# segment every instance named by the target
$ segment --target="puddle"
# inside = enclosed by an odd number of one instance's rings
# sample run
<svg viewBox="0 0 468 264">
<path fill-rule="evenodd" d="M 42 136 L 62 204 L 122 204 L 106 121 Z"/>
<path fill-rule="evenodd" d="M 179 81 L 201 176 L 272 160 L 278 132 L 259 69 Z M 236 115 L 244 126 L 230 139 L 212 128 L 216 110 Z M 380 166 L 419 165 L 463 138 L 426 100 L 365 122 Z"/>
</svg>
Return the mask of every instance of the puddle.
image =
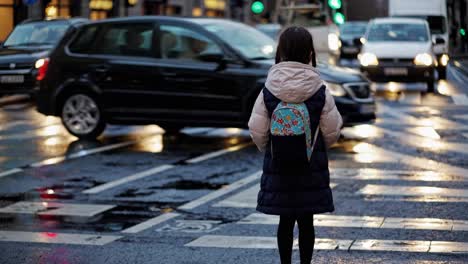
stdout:
<svg viewBox="0 0 468 264">
<path fill-rule="evenodd" d="M 199 190 L 203 189 L 208 190 L 216 190 L 221 188 L 226 185 L 228 185 L 228 183 L 220 183 L 220 184 L 204 182 L 201 181 L 183 180 L 173 182 L 169 183 L 162 186 L 156 186 L 148 188 L 150 189 L 169 189 L 190 190 Z"/>
</svg>

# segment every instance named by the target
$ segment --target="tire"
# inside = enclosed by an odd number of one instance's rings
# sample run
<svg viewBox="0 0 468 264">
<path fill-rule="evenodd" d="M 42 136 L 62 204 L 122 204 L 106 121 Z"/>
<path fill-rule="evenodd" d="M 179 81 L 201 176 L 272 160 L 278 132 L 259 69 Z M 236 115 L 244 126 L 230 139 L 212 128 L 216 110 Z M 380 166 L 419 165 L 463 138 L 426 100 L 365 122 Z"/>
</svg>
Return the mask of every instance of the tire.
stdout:
<svg viewBox="0 0 468 264">
<path fill-rule="evenodd" d="M 447 72 L 447 68 L 445 67 L 441 68 L 439 68 L 438 71 L 438 79 L 441 80 L 445 80 L 446 78 Z"/>
<path fill-rule="evenodd" d="M 104 130 L 106 125 L 101 108 L 97 99 L 97 96 L 83 91 L 79 91 L 69 94 L 64 97 L 61 105 L 60 114 L 62 123 L 69 133 L 81 139 L 94 139 L 101 135 Z"/>
<path fill-rule="evenodd" d="M 431 81 L 427 82 L 427 92 L 432 93 L 436 92 L 435 91 L 435 85 L 434 81 Z"/>
</svg>

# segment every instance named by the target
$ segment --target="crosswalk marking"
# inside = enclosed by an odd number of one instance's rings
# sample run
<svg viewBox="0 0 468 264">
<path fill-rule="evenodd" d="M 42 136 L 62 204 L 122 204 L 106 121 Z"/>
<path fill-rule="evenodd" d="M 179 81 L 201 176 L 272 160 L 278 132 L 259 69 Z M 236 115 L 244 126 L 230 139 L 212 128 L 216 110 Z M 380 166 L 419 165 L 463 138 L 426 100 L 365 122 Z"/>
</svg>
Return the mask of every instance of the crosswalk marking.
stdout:
<svg viewBox="0 0 468 264">
<path fill-rule="evenodd" d="M 453 94 L 455 95 L 451 95 L 452 99 L 456 105 L 468 105 L 468 98 L 466 94 Z"/>
<path fill-rule="evenodd" d="M 13 231 L 0 231 L 0 241 L 5 242 L 25 242 L 40 243 L 63 244 L 86 245 L 101 246 L 105 245 L 114 241 L 121 238 L 121 236 L 105 235 L 83 234 L 58 233 L 46 232 L 35 232 Z"/>
<path fill-rule="evenodd" d="M 175 213 L 165 213 L 163 214 L 158 216 L 150 219 L 146 221 L 133 226 L 121 231 L 123 233 L 137 233 L 166 221 L 167 221 L 180 215 L 181 214 Z"/>
<path fill-rule="evenodd" d="M 468 121 L 468 114 L 463 114 L 465 115 L 454 115 L 455 118 L 466 120 Z"/>
<path fill-rule="evenodd" d="M 259 184 L 255 184 L 255 185 L 239 193 L 232 196 L 213 205 L 215 207 L 223 207 L 244 208 L 255 208 L 257 205 L 257 195 L 260 189 L 260 185 Z M 330 188 L 334 188 L 338 185 L 334 183 L 330 183 Z"/>
<path fill-rule="evenodd" d="M 385 134 L 396 137 L 402 142 L 408 144 L 412 146 L 425 148 L 434 151 L 446 150 L 466 154 L 468 154 L 468 144 L 461 143 L 457 143 L 445 142 L 441 140 L 433 138 L 432 137 L 439 134 L 434 134 L 426 138 L 417 136 L 410 135 L 406 133 L 400 132 L 393 130 L 381 128 L 376 128 L 375 127 L 376 131 L 380 131 Z"/>
<path fill-rule="evenodd" d="M 452 182 L 461 181 L 465 181 L 466 179 L 455 176 L 448 175 L 444 173 L 440 172 L 425 170 L 420 171 L 402 170 L 403 171 L 395 170 L 386 170 L 367 168 L 354 169 L 348 168 L 331 168 L 331 179 L 358 180 L 388 180 L 411 181 L 418 181 L 437 182 L 448 181 Z"/>
<path fill-rule="evenodd" d="M 115 205 L 89 204 L 76 204 L 68 203 L 46 202 L 18 202 L 11 205 L 1 208 L 0 209 L 0 213 L 23 214 L 33 214 L 55 216 L 70 216 L 87 217 L 91 217 L 111 209 L 115 207 Z"/>
<path fill-rule="evenodd" d="M 186 163 L 192 164 L 197 163 L 213 158 L 232 152 L 237 151 L 241 149 L 249 146 L 253 144 L 251 143 L 245 143 L 247 144 L 242 144 L 226 148 L 227 149 L 224 149 L 213 152 L 208 153 L 188 160 L 186 160 Z"/>
<path fill-rule="evenodd" d="M 160 173 L 165 171 L 176 167 L 176 165 L 164 164 L 138 173 L 103 184 L 94 187 L 83 191 L 84 194 L 96 194 L 109 189 L 114 188 L 120 185 L 125 184 L 129 182 L 137 180 Z M 245 144 L 241 144 L 205 154 L 185 161 L 192 164 L 200 162 L 226 154 L 236 151 L 251 145 L 251 143 L 247 143 Z"/>
<path fill-rule="evenodd" d="M 94 187 L 83 191 L 84 194 L 95 194 L 115 187 L 126 183 L 144 178 L 164 171 L 171 169 L 175 167 L 174 165 L 169 165 L 165 164 L 167 165 L 161 165 L 132 175 L 100 185 Z"/>
<path fill-rule="evenodd" d="M 390 229 L 409 229 L 432 230 L 457 231 L 468 231 L 468 221 L 464 220 L 457 220 L 433 218 L 400 218 L 376 216 L 354 216 L 325 214 L 321 214 L 319 215 L 314 215 L 314 225 L 324 227 L 344 227 L 367 228 Z M 237 222 L 237 224 L 275 225 L 278 224 L 279 218 L 278 216 L 268 215 L 258 213 L 254 213 Z"/>
<path fill-rule="evenodd" d="M 437 187 L 427 186 L 406 186 L 384 185 L 378 185 L 368 184 L 363 188 L 356 192 L 357 194 L 370 195 L 380 195 L 403 196 L 432 196 L 455 197 L 460 197 L 464 198 L 468 197 L 468 190 L 464 189 L 454 189 Z"/>
<path fill-rule="evenodd" d="M 316 237 L 314 250 L 334 250 L 357 251 L 379 251 L 402 252 L 436 253 L 457 254 L 464 254 L 468 253 L 468 243 L 462 242 L 436 241 L 408 240 L 388 240 L 366 239 L 362 240 L 358 239 L 354 240 L 326 239 Z M 233 236 L 211 235 L 206 235 L 184 245 L 188 247 L 234 248 L 243 249 L 277 249 L 277 244 L 276 237 L 246 236 Z M 294 241 L 294 249 L 297 249 L 297 240 Z"/>
<path fill-rule="evenodd" d="M 468 169 L 463 168 L 436 161 L 431 159 L 416 157 L 409 155 L 397 152 L 384 149 L 375 145 L 370 144 L 366 143 L 359 143 L 360 145 L 358 152 L 361 153 L 373 155 L 375 157 L 383 157 L 406 164 L 413 167 L 418 167 L 423 169 L 432 168 L 437 168 L 441 172 L 450 174 L 465 178 L 468 178 Z"/>
<path fill-rule="evenodd" d="M 443 129 L 441 130 L 449 129 L 453 130 L 464 129 L 468 129 L 468 126 L 463 124 L 448 120 L 440 117 L 434 116 L 430 118 L 426 118 L 420 119 L 413 116 L 399 109 L 391 108 L 387 106 L 383 105 L 379 105 L 378 110 L 378 114 L 387 114 L 398 119 L 398 125 L 406 124 L 414 126 L 430 126 L 436 129 Z"/>
<path fill-rule="evenodd" d="M 225 187 L 210 193 L 207 195 L 188 203 L 177 208 L 180 210 L 190 210 L 215 199 L 227 194 L 240 188 L 260 178 L 262 171 L 257 171 L 249 176 L 233 183 Z"/>
<path fill-rule="evenodd" d="M 421 104 L 421 93 L 419 92 L 403 92 L 400 97 L 398 101 L 401 103 L 410 104 Z"/>
</svg>

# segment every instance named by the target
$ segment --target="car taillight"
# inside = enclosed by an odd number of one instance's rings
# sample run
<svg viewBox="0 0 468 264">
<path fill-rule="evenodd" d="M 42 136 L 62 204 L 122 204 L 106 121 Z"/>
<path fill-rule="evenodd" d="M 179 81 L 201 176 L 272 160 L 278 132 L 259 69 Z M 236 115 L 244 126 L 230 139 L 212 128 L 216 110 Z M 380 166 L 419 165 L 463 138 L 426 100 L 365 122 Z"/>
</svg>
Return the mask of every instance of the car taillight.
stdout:
<svg viewBox="0 0 468 264">
<path fill-rule="evenodd" d="M 47 71 L 49 63 L 49 58 L 42 58 L 38 60 L 37 60 L 35 64 L 35 67 L 38 71 L 36 78 L 36 80 L 40 81 L 44 79 L 46 76 Z"/>
</svg>

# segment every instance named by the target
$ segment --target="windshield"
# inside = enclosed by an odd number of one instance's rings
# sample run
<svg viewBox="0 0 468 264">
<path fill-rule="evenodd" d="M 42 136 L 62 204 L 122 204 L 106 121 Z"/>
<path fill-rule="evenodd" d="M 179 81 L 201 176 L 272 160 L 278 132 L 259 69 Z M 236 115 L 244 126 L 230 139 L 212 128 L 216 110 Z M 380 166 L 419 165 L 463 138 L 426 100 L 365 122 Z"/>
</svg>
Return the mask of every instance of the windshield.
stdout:
<svg viewBox="0 0 468 264">
<path fill-rule="evenodd" d="M 54 44 L 58 42 L 65 32 L 68 26 L 65 22 L 38 22 L 36 23 L 32 23 L 24 24 L 16 26 L 12 33 L 11 33 L 6 41 L 5 40 L 4 46 L 22 46 L 45 45 L 50 45 Z"/>
<path fill-rule="evenodd" d="M 429 38 L 426 26 L 423 24 L 414 24 L 394 23 L 390 23 L 386 24 L 382 23 L 372 24 L 367 37 L 367 41 L 371 42 L 384 41 L 396 41 L 419 42 L 428 42 Z"/>
<path fill-rule="evenodd" d="M 408 15 L 410 16 L 405 16 L 403 17 L 416 18 L 424 19 L 428 22 L 431 33 L 432 34 L 443 34 L 447 31 L 445 17 L 441 16 L 414 16 Z"/>
<path fill-rule="evenodd" d="M 274 40 L 256 29 L 239 23 L 211 23 L 209 24 L 202 24 L 206 29 L 216 35 L 233 48 L 239 51 L 244 56 L 250 59 L 273 59 L 275 56 L 275 52 L 276 44 Z"/>
<path fill-rule="evenodd" d="M 342 35 L 349 35 L 358 36 L 362 36 L 365 34 L 367 26 L 367 23 L 346 23 L 341 26 L 340 27 L 340 31 Z"/>
</svg>

